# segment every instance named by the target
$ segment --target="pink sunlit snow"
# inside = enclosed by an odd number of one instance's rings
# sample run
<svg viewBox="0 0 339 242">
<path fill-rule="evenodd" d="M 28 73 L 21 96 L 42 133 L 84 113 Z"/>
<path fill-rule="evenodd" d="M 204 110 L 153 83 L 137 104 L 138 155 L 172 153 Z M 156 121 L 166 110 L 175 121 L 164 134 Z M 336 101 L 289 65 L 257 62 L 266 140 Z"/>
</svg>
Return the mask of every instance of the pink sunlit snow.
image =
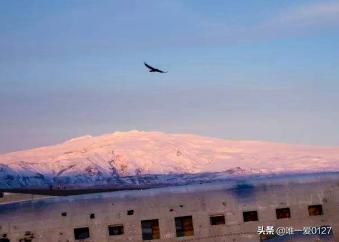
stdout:
<svg viewBox="0 0 339 242">
<path fill-rule="evenodd" d="M 258 173 L 262 174 L 288 172 L 306 172 L 339 171 L 339 147 L 324 147 L 297 145 L 255 141 L 232 141 L 187 134 L 173 134 L 158 132 L 128 131 L 130 132 L 117 132 L 96 137 L 85 136 L 69 140 L 61 144 L 24 151 L 16 152 L 0 155 L 0 180 L 2 184 L 5 178 L 15 179 L 19 176 L 30 177 L 42 176 L 51 178 L 73 176 L 108 177 L 115 175 L 121 177 L 148 174 L 175 174 L 232 171 L 247 173 Z"/>
</svg>

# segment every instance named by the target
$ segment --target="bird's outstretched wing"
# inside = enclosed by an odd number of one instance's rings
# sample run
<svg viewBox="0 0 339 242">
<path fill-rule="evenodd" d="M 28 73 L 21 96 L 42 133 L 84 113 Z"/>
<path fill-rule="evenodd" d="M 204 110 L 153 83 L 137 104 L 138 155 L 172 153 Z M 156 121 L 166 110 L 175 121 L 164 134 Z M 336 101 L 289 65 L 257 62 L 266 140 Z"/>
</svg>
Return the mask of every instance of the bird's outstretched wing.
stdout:
<svg viewBox="0 0 339 242">
<path fill-rule="evenodd" d="M 166 72 L 161 70 L 153 67 L 149 65 L 145 62 L 144 61 L 144 65 L 148 68 L 150 72 L 155 72 L 164 73 L 168 73 Z"/>
<path fill-rule="evenodd" d="M 145 62 L 144 61 L 144 65 L 151 70 L 156 71 L 154 70 L 158 70 L 157 69 L 149 65 Z"/>
</svg>

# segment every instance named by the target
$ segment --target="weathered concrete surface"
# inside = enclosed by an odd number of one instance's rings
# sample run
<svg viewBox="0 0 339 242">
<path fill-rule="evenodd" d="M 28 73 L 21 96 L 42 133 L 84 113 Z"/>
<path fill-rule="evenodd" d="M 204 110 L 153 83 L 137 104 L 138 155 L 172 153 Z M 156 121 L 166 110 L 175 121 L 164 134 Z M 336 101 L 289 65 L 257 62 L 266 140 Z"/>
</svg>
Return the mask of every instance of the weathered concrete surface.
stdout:
<svg viewBox="0 0 339 242">
<path fill-rule="evenodd" d="M 10 203 L 0 205 L 0 237 L 5 234 L 12 241 L 29 240 L 36 242 L 59 242 L 74 241 L 74 228 L 89 227 L 90 238 L 82 241 L 92 242 L 119 241 L 142 241 L 140 220 L 159 219 L 160 235 L 160 241 L 226 241 L 249 242 L 259 241 L 259 237 L 257 232 L 258 226 L 286 226 L 301 229 L 305 226 L 318 226 L 327 225 L 332 226 L 335 239 L 310 241 L 339 241 L 339 173 L 318 175 L 304 175 L 270 178 L 263 178 L 239 179 L 223 183 L 194 185 L 179 187 L 161 188 L 139 191 L 126 191 L 62 197 L 54 197 Z M 174 218 L 181 216 L 193 216 L 194 236 L 177 238 Z M 226 225 L 210 226 L 209 215 L 225 214 Z M 108 225 L 114 225 L 119 224 L 124 225 L 124 235 L 108 236 Z M 276 208 L 283 208 L 288 206 L 291 211 L 291 218 L 277 220 L 275 212 Z M 323 215 L 317 216 L 308 216 L 308 205 L 322 204 Z M 243 211 L 250 211 L 257 210 L 259 221 L 243 222 Z M 288 240 L 269 240 L 272 241 L 306 241 L 299 238 Z M 134 215 L 127 215 L 127 210 L 134 210 Z M 91 219 L 89 214 L 95 214 L 95 218 Z M 61 216 L 65 211 L 68 216 Z"/>
</svg>

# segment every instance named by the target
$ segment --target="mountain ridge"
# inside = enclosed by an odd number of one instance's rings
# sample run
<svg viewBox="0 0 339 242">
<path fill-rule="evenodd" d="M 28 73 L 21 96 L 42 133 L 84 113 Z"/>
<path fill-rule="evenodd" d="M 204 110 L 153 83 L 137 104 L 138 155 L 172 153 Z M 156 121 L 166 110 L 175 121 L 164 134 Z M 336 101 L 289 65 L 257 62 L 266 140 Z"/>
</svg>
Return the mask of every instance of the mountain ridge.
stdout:
<svg viewBox="0 0 339 242">
<path fill-rule="evenodd" d="M 141 177 L 147 175 L 156 175 L 171 176 L 175 174 L 191 174 L 223 172 L 228 175 L 268 174 L 290 172 L 306 172 L 339 171 L 339 147 L 323 147 L 304 145 L 293 145 L 281 143 L 261 141 L 243 141 L 226 140 L 189 134 L 171 134 L 155 131 L 150 132 L 133 130 L 126 132 L 117 132 L 96 136 L 87 135 L 71 139 L 59 144 L 4 154 L 0 155 L 0 187 L 18 187 L 34 185 L 44 185 L 57 183 L 62 184 L 113 184 L 122 181 L 124 177 Z"/>
</svg>

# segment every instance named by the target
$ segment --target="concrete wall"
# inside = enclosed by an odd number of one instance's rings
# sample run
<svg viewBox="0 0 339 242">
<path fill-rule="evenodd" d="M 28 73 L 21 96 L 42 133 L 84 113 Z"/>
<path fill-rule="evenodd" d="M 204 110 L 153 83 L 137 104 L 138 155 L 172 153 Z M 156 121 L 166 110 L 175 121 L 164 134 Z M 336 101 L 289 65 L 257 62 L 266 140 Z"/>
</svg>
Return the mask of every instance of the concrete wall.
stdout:
<svg viewBox="0 0 339 242">
<path fill-rule="evenodd" d="M 161 241 L 221 241 L 250 242 L 259 241 L 259 237 L 257 232 L 258 226 L 285 226 L 301 229 L 305 226 L 316 226 L 327 225 L 332 226 L 335 238 L 325 241 L 339 241 L 339 177 L 330 177 L 307 181 L 298 179 L 286 179 L 273 182 L 268 180 L 258 182 L 240 181 L 224 184 L 187 186 L 183 187 L 154 189 L 142 191 L 131 191 L 108 193 L 74 196 L 62 198 L 46 198 L 32 201 L 4 204 L 0 205 L 0 238 L 4 233 L 12 241 L 19 241 L 24 238 L 35 237 L 30 241 L 39 242 L 58 242 L 75 241 L 73 228 L 89 227 L 90 233 L 90 238 L 82 241 L 91 242 L 130 241 L 142 241 L 140 220 L 159 219 Z M 193 216 L 194 236 L 184 237 L 179 240 L 176 236 L 174 218 L 181 216 Z M 124 235 L 108 236 L 108 225 L 124 224 Z M 226 225 L 210 225 L 209 215 L 225 214 Z M 255 209 L 258 213 L 259 221 L 243 222 L 243 211 L 249 211 Z M 308 205 L 322 204 L 323 210 L 323 215 L 317 216 L 308 216 Z M 291 213 L 291 218 L 277 219 L 275 209 L 289 206 Z M 134 215 L 127 215 L 127 210 L 134 210 Z M 91 219 L 89 214 L 95 214 L 95 218 Z M 287 241 L 305 241 L 300 239 L 295 239 Z M 61 216 L 65 212 L 68 216 Z"/>
<path fill-rule="evenodd" d="M 37 195 L 29 194 L 11 193 L 3 193 L 3 194 L 2 198 L 0 195 L 0 205 L 12 202 L 23 201 L 39 199 L 46 197 L 49 197 L 45 195 Z"/>
</svg>

